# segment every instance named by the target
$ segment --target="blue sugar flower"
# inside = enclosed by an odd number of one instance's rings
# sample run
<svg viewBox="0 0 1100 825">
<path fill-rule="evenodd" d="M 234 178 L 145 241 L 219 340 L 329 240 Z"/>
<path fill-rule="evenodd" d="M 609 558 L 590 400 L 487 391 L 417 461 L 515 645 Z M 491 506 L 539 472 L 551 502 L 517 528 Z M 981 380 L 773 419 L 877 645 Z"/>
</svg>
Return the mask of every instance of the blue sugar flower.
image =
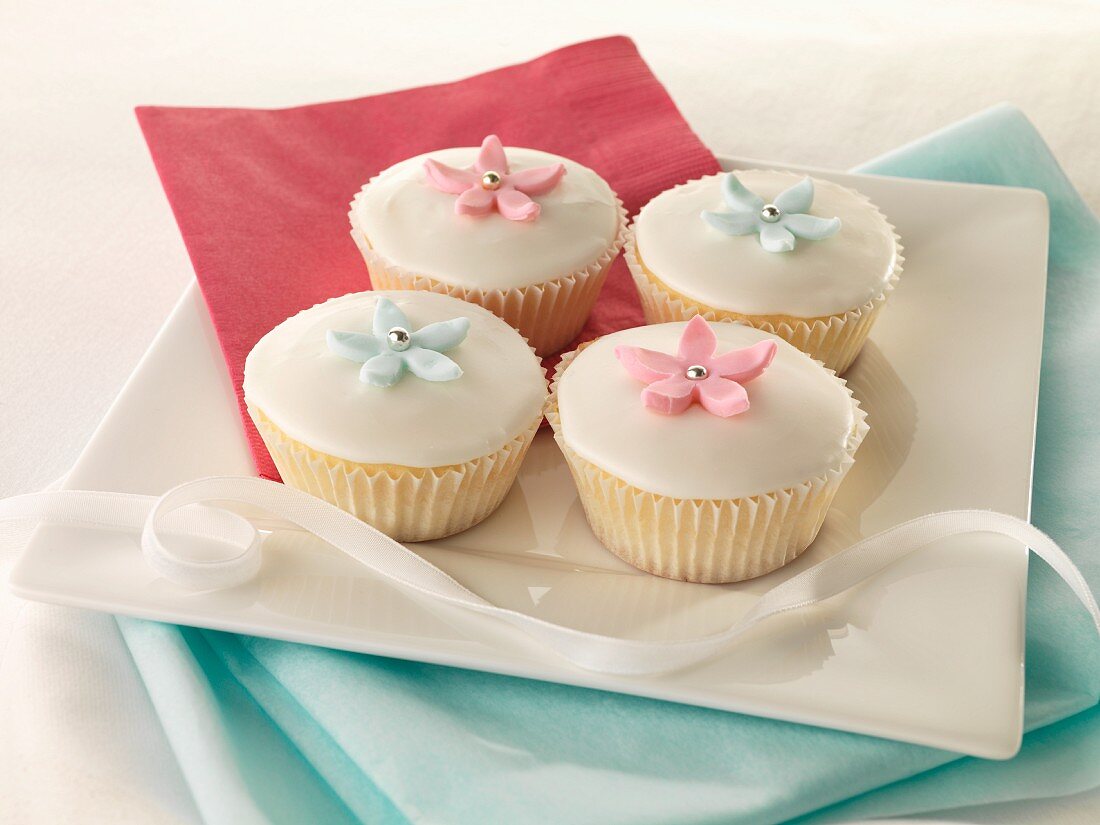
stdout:
<svg viewBox="0 0 1100 825">
<path fill-rule="evenodd" d="M 841 228 L 840 218 L 825 219 L 807 214 L 814 199 L 814 183 L 808 176 L 779 194 L 772 203 L 765 203 L 764 199 L 747 189 L 732 173 L 727 173 L 721 184 L 723 198 L 731 212 L 702 211 L 701 216 L 709 225 L 729 235 L 743 235 L 755 232 L 759 234 L 760 245 L 768 252 L 784 252 L 794 250 L 796 237 L 812 240 L 829 238 Z"/>
<path fill-rule="evenodd" d="M 358 376 L 362 382 L 378 387 L 389 387 L 401 380 L 407 370 L 422 379 L 435 382 L 451 381 L 462 376 L 462 370 L 455 362 L 441 353 L 455 347 L 465 339 L 470 323 L 468 318 L 458 318 L 431 324 L 412 332 L 407 317 L 392 301 L 384 297 L 377 300 L 371 334 L 329 330 L 325 336 L 329 350 L 338 356 L 364 364 Z"/>
</svg>

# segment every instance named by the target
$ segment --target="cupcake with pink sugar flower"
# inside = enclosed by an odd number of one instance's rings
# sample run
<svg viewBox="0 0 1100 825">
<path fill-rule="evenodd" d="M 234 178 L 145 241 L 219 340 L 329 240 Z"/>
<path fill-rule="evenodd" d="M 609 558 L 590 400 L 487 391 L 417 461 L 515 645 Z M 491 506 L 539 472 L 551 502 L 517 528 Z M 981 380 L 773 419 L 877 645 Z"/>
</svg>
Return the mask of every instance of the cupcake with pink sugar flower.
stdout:
<svg viewBox="0 0 1100 825">
<path fill-rule="evenodd" d="M 842 378 L 774 334 L 742 324 L 707 321 L 698 315 L 689 321 L 657 324 L 615 332 L 564 356 L 554 380 L 547 415 L 574 477 L 584 511 L 595 534 L 609 550 L 636 567 L 664 577 L 699 582 L 732 582 L 763 575 L 793 560 L 813 541 L 867 431 L 864 414 Z"/>
<path fill-rule="evenodd" d="M 540 356 L 555 353 L 571 343 L 585 323 L 625 235 L 625 209 L 608 184 L 594 171 L 566 158 L 533 149 L 503 146 L 499 138 L 490 134 L 479 147 L 444 148 L 400 162 L 369 181 L 354 198 L 349 215 L 353 237 L 364 257 L 374 289 L 425 290 L 450 295 L 488 308 L 520 332 Z"/>
</svg>

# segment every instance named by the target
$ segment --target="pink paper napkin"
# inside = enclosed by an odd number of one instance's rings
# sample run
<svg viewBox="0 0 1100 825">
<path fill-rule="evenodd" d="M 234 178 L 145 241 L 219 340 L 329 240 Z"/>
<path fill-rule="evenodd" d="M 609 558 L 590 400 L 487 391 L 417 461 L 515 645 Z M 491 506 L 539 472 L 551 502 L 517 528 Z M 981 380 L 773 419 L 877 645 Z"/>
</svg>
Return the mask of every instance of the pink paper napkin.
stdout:
<svg viewBox="0 0 1100 825">
<path fill-rule="evenodd" d="M 352 196 L 372 175 L 407 157 L 450 146 L 477 145 L 487 133 L 498 133 L 506 145 L 527 146 L 566 156 L 594 169 L 609 182 L 632 214 L 658 192 L 685 180 L 719 171 L 715 158 L 697 138 L 627 37 L 615 37 L 572 45 L 528 62 L 455 82 L 346 101 L 275 110 L 200 108 L 138 107 L 137 116 L 190 255 L 234 385 L 259 475 L 278 480 L 274 466 L 245 409 L 241 389 L 245 357 L 260 336 L 288 317 L 327 298 L 370 288 L 366 267 L 349 234 L 347 213 Z M 578 341 L 643 322 L 642 313 L 622 259 L 618 260 Z"/>
</svg>

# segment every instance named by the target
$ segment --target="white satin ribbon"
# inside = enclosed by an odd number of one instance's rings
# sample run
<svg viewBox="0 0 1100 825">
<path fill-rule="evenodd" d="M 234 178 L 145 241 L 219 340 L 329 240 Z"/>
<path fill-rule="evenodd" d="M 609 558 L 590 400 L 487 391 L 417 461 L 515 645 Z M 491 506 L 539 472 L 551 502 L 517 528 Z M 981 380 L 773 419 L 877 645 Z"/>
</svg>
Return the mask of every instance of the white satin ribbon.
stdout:
<svg viewBox="0 0 1100 825">
<path fill-rule="evenodd" d="M 141 542 L 146 562 L 165 578 L 189 588 L 203 590 L 232 587 L 253 579 L 260 568 L 262 536 L 257 527 L 298 526 L 332 545 L 382 577 L 432 599 L 508 621 L 581 668 L 618 675 L 649 675 L 674 671 L 711 658 L 752 627 L 772 616 L 812 605 L 848 589 L 931 542 L 954 535 L 982 532 L 1001 534 L 1028 546 L 1062 577 L 1088 611 L 1100 636 L 1100 610 L 1082 575 L 1055 542 L 1029 523 L 1004 514 L 979 510 L 948 511 L 922 516 L 863 540 L 764 593 L 752 609 L 728 629 L 708 636 L 672 641 L 639 641 L 584 632 L 491 604 L 412 551 L 349 514 L 310 495 L 284 485 L 255 478 L 213 477 L 182 484 L 160 497 L 100 492 L 61 491 L 24 495 L 0 501 L 0 521 L 26 520 L 104 529 L 142 530 Z M 275 522 L 252 521 L 208 502 L 238 503 L 260 508 L 275 518 Z M 188 542 L 216 542 L 226 550 L 217 561 L 205 561 L 187 553 Z"/>
</svg>

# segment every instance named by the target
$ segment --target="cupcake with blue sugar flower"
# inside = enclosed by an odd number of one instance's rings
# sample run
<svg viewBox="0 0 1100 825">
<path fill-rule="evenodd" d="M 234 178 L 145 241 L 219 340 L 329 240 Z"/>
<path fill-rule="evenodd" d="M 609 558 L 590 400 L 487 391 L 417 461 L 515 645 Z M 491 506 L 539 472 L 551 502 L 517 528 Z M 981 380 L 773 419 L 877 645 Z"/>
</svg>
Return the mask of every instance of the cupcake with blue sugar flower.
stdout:
<svg viewBox="0 0 1100 825">
<path fill-rule="evenodd" d="M 865 195 L 833 182 L 779 170 L 738 170 L 693 180 L 657 195 L 636 216 L 624 250 L 649 323 L 687 320 L 699 314 L 710 320 L 739 321 L 778 335 L 837 372 L 843 373 L 856 357 L 902 271 L 902 249 L 893 225 Z"/>
<path fill-rule="evenodd" d="M 425 291 L 354 292 L 302 311 L 274 328 L 257 343 L 246 360 L 243 386 L 247 408 L 284 482 L 343 508 L 399 541 L 437 539 L 467 529 L 493 513 L 509 490 L 541 421 L 548 388 L 541 363 L 519 333 L 486 309 L 458 299 Z"/>
</svg>

